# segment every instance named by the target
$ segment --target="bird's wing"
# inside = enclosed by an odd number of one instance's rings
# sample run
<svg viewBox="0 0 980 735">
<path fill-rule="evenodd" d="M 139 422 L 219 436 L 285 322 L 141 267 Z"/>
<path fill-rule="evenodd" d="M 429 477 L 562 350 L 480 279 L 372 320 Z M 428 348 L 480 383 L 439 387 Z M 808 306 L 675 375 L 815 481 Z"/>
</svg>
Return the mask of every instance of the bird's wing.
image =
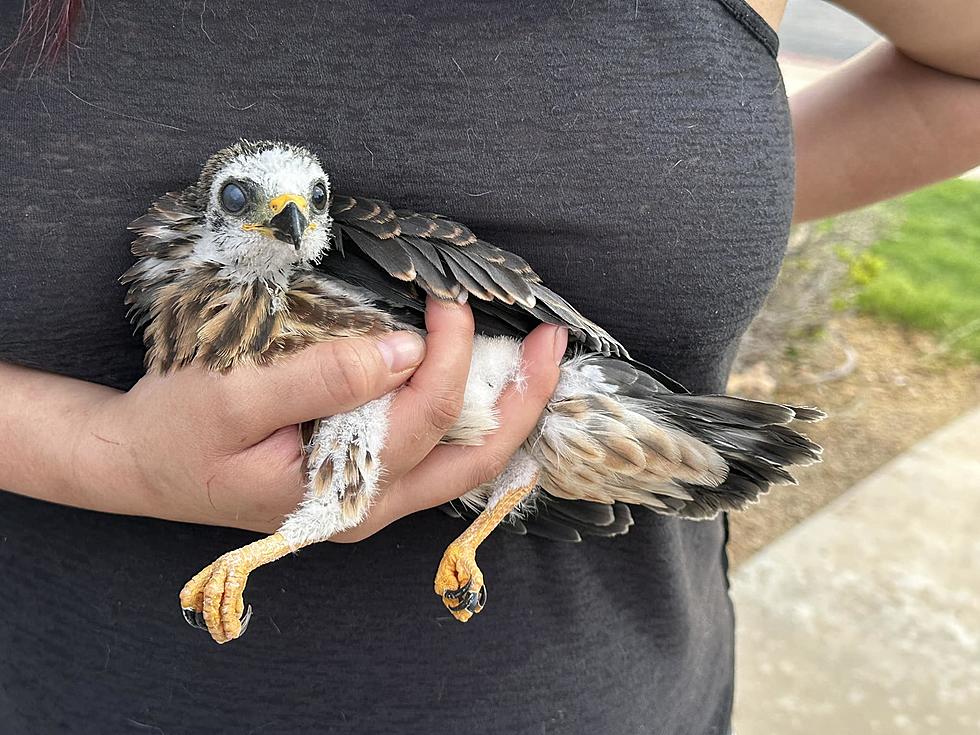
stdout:
<svg viewBox="0 0 980 735">
<path fill-rule="evenodd" d="M 439 215 L 394 209 L 387 203 L 373 199 L 334 195 L 330 211 L 334 224 L 335 255 L 329 255 L 317 268 L 334 277 L 367 289 L 395 308 L 417 312 L 423 307 L 425 293 L 444 300 L 456 299 L 465 292 L 476 298 L 470 300 L 481 332 L 521 337 L 540 322 L 568 326 L 571 338 L 589 349 L 603 354 L 629 358 L 626 349 L 606 331 L 579 313 L 574 307 L 543 284 L 540 278 L 521 257 L 477 238 L 467 227 Z"/>
</svg>

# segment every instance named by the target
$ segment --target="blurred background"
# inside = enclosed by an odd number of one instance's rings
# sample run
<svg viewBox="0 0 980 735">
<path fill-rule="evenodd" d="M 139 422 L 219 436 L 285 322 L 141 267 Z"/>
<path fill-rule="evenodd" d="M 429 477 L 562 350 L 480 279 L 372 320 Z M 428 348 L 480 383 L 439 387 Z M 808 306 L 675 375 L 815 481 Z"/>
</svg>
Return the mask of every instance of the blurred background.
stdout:
<svg viewBox="0 0 980 735">
<path fill-rule="evenodd" d="M 872 208 L 795 228 L 779 283 L 743 343 L 729 389 L 742 395 L 826 409 L 831 417 L 809 433 L 824 446 L 827 462 L 801 471 L 797 490 L 769 495 L 749 511 L 731 517 L 730 558 L 738 624 L 736 718 L 737 735 L 888 733 L 980 734 L 980 266 L 980 170 Z M 789 94 L 816 80 L 877 40 L 876 32 L 822 0 L 790 0 L 780 33 L 780 63 Z"/>
</svg>

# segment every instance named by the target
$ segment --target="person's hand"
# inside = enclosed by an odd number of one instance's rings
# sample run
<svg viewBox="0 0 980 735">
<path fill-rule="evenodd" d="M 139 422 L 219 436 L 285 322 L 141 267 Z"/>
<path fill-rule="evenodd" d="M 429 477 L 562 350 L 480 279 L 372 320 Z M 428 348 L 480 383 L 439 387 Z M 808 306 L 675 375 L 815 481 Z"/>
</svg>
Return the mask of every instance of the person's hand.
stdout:
<svg viewBox="0 0 980 735">
<path fill-rule="evenodd" d="M 565 330 L 542 325 L 525 340 L 526 388 L 507 390 L 501 400 L 502 427 L 480 447 L 435 446 L 460 412 L 470 358 L 474 322 L 469 307 L 430 303 L 427 310 L 428 346 L 415 334 L 400 331 L 378 339 L 346 339 L 315 346 L 270 367 L 235 369 L 224 375 L 190 367 L 163 376 L 148 374 L 127 393 L 110 394 L 86 412 L 74 450 L 73 475 L 87 496 L 114 495 L 105 505 L 119 512 L 271 532 L 303 497 L 299 422 L 344 412 L 404 385 L 393 403 L 388 445 L 381 457 L 386 470 L 382 490 L 366 522 L 341 538 L 358 541 L 402 516 L 452 499 L 496 475 L 534 426 L 557 382 L 559 361 L 567 339 Z"/>
<path fill-rule="evenodd" d="M 519 389 L 515 384 L 505 390 L 497 404 L 500 414 L 500 428 L 478 446 L 436 445 L 459 415 L 471 357 L 473 325 L 470 309 L 454 309 L 430 304 L 427 313 L 429 355 L 394 400 L 387 445 L 382 454 L 382 463 L 386 470 L 381 492 L 366 520 L 352 530 L 333 536 L 332 541 L 351 542 L 366 538 L 400 517 L 458 498 L 469 490 L 496 477 L 533 429 L 557 386 L 560 365 L 567 343 L 567 329 L 542 324 L 524 339 L 522 354 L 526 379 Z"/>
</svg>

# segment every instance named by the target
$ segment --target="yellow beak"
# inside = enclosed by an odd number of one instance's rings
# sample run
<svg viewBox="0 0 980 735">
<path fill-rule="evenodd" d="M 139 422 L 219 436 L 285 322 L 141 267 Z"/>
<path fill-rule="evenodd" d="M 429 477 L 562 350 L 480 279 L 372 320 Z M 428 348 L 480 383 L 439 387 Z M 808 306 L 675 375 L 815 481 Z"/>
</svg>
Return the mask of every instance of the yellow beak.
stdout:
<svg viewBox="0 0 980 735">
<path fill-rule="evenodd" d="M 301 212 L 308 216 L 309 210 L 306 198 L 302 196 L 293 194 L 282 194 L 270 200 L 269 205 L 273 216 L 277 215 L 290 203 L 295 204 Z"/>
</svg>

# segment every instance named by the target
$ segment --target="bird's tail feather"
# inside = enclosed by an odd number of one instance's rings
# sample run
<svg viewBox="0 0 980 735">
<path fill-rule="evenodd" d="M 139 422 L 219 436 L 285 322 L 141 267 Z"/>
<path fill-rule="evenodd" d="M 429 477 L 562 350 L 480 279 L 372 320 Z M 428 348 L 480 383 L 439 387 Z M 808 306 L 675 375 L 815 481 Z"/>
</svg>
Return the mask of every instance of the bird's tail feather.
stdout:
<svg viewBox="0 0 980 735">
<path fill-rule="evenodd" d="M 614 358 L 590 355 L 574 358 L 563 365 L 562 382 L 542 420 L 535 447 L 545 469 L 541 486 L 555 497 L 641 504 L 662 513 L 691 518 L 711 518 L 720 511 L 736 510 L 757 499 L 773 485 L 795 483 L 789 468 L 819 461 L 821 448 L 787 424 L 796 421 L 818 421 L 825 415 L 818 410 L 762 402 L 721 395 L 695 395 L 674 393 L 642 372 L 642 368 Z"/>
</svg>

